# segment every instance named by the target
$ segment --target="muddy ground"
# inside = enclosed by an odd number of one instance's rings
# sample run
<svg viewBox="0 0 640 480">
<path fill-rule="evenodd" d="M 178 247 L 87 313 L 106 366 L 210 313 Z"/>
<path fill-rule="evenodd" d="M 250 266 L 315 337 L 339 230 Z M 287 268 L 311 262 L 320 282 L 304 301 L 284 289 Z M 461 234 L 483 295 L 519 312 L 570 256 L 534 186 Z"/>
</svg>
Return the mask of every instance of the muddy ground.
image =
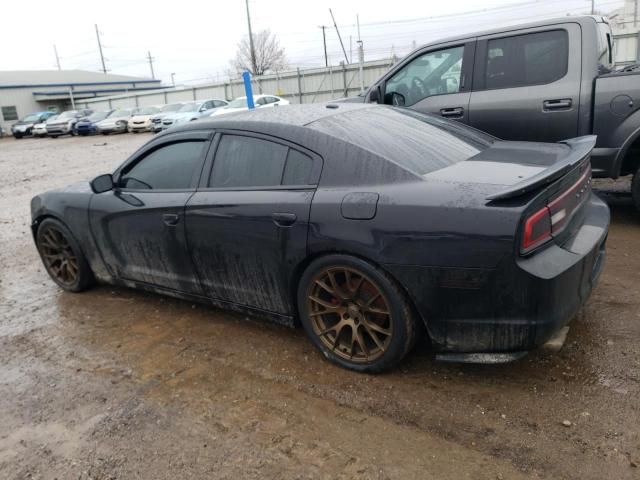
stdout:
<svg viewBox="0 0 640 480">
<path fill-rule="evenodd" d="M 610 190 L 625 190 L 624 182 L 603 184 L 613 215 L 606 268 L 589 303 L 572 323 L 565 349 L 556 354 L 533 353 L 516 363 L 498 366 L 451 365 L 435 362 L 425 343 L 395 371 L 375 376 L 356 374 L 330 365 L 314 350 L 301 332 L 186 302 L 104 285 L 82 294 L 64 293 L 49 280 L 36 254 L 29 231 L 29 201 L 33 194 L 110 171 L 150 136 L 132 134 L 106 137 L 0 140 L 0 478 L 89 479 L 279 478 L 588 479 L 640 479 L 640 214 L 635 213 L 627 195 Z"/>
</svg>

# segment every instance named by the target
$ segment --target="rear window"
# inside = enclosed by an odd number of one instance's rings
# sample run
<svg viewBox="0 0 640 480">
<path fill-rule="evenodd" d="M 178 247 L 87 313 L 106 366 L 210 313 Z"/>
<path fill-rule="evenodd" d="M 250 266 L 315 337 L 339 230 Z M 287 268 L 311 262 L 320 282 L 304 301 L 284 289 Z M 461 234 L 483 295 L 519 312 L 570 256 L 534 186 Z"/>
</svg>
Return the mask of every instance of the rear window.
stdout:
<svg viewBox="0 0 640 480">
<path fill-rule="evenodd" d="M 418 175 L 424 175 L 434 171 L 468 159 L 489 147 L 494 141 L 493 137 L 458 123 L 445 120 L 435 116 L 422 114 L 409 109 L 379 106 L 354 110 L 321 119 L 309 125 L 310 127 L 346 141 L 383 157 Z"/>
</svg>

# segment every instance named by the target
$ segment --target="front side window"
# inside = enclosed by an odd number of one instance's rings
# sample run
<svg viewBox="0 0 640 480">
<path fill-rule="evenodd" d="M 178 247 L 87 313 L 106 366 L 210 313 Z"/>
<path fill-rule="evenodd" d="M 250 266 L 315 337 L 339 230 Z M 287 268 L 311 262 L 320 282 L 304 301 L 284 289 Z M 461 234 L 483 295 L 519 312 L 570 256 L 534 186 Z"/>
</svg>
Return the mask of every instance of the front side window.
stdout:
<svg viewBox="0 0 640 480">
<path fill-rule="evenodd" d="M 461 87 L 461 76 L 463 60 L 464 46 L 458 46 L 424 54 L 416 58 L 402 68 L 385 83 L 385 103 L 399 105 L 410 106 L 429 96 L 455 93 L 459 92 Z"/>
<path fill-rule="evenodd" d="M 123 171 L 119 184 L 120 188 L 145 190 L 166 189 L 188 189 L 192 187 L 192 180 L 195 172 L 200 163 L 205 141 L 185 141 L 164 145 L 148 154 L 132 166 Z"/>
<path fill-rule="evenodd" d="M 566 31 L 562 30 L 544 32 L 513 36 L 489 40 L 487 46 L 487 53 L 485 61 L 485 88 L 489 89 L 508 88 L 551 83 L 561 78 L 567 73 L 568 63 L 568 36 Z"/>
<path fill-rule="evenodd" d="M 238 135 L 224 135 L 221 139 L 216 152 L 213 168 L 209 184 L 210 188 L 252 188 L 303 185 L 309 185 L 313 183 L 311 176 L 313 168 L 313 161 L 311 157 L 305 154 L 281 144 L 262 139 Z"/>
</svg>

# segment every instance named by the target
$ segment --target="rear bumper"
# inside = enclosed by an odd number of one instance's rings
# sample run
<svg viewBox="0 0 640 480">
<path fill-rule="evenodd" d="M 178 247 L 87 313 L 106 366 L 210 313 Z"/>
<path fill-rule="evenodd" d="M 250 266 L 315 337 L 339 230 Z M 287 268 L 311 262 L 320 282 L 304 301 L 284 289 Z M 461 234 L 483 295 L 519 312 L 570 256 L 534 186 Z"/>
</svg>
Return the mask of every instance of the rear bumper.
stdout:
<svg viewBox="0 0 640 480">
<path fill-rule="evenodd" d="M 490 353 L 519 352 L 533 349 L 543 344 L 571 320 L 585 303 L 597 282 L 605 261 L 605 246 L 609 224 L 609 208 L 593 194 L 585 208 L 585 220 L 574 235 L 561 245 L 552 245 L 528 258 L 520 258 L 515 262 L 506 262 L 494 269 L 437 268 L 409 266 L 387 266 L 390 272 L 406 287 L 426 325 L 436 350 L 442 352 L 471 353 Z"/>
</svg>

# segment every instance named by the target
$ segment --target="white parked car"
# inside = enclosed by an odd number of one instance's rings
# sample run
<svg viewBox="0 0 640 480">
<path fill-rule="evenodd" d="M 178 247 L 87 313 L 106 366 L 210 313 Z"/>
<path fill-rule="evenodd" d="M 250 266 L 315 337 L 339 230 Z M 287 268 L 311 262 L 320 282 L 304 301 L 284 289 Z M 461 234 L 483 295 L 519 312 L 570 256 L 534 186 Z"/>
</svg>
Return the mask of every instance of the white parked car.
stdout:
<svg viewBox="0 0 640 480">
<path fill-rule="evenodd" d="M 260 108 L 273 107 L 281 105 L 288 105 L 290 102 L 280 97 L 272 95 L 254 95 L 254 104 L 256 108 Z M 237 98 L 232 101 L 225 107 L 214 112 L 209 116 L 214 116 L 248 110 L 247 96 Z"/>
<path fill-rule="evenodd" d="M 39 123 L 34 124 L 32 131 L 32 135 L 39 138 L 47 137 L 47 122 L 51 122 L 56 120 L 58 116 L 54 115 L 54 116 L 50 117 L 46 120 Z"/>
<path fill-rule="evenodd" d="M 127 108 L 125 109 L 119 109 L 113 112 L 105 119 L 96 124 L 97 131 L 103 135 L 107 135 L 111 133 L 127 133 L 128 122 L 133 115 L 137 113 L 138 109 Z"/>
<path fill-rule="evenodd" d="M 140 107 L 133 117 L 131 117 L 128 122 L 128 131 L 131 133 L 147 132 L 151 130 L 152 124 L 151 118 L 155 115 L 160 113 L 160 108 L 156 106 L 149 106 L 147 107 Z"/>
<path fill-rule="evenodd" d="M 178 124 L 189 122 L 210 114 L 228 105 L 228 101 L 217 99 L 209 99 L 185 103 L 177 112 L 165 116 L 162 121 L 162 131 Z"/>
</svg>

